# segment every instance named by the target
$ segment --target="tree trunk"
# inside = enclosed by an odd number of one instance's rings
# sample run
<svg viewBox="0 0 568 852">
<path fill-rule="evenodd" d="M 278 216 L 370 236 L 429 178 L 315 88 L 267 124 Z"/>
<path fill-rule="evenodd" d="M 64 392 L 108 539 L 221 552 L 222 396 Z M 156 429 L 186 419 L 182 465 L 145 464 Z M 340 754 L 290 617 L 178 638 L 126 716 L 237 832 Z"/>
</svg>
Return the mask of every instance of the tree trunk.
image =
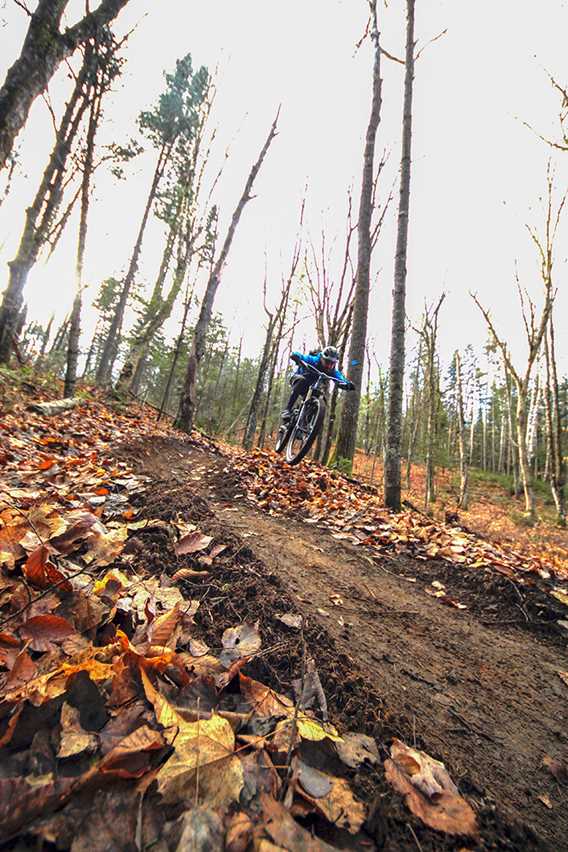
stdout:
<svg viewBox="0 0 568 852">
<path fill-rule="evenodd" d="M 159 155 L 149 193 L 127 272 L 123 284 L 118 304 L 107 335 L 99 363 L 96 378 L 97 384 L 104 384 L 110 381 L 115 360 L 117 356 L 125 311 L 132 286 L 137 272 L 142 245 L 150 213 L 157 194 L 158 188 L 166 167 L 171 147 L 164 144 Z"/>
<path fill-rule="evenodd" d="M 10 263 L 9 283 L 4 295 L 0 313 L 0 363 L 7 363 L 10 356 L 15 327 L 23 302 L 23 293 L 28 276 L 38 257 L 40 252 L 46 241 L 60 206 L 63 192 L 63 182 L 72 145 L 77 133 L 84 113 L 88 105 L 88 98 L 84 88 L 90 64 L 86 58 L 56 134 L 54 147 L 32 205 L 26 211 L 25 222 L 16 257 Z"/>
<path fill-rule="evenodd" d="M 276 134 L 278 115 L 277 114 L 260 154 L 250 172 L 242 195 L 235 210 L 220 254 L 211 272 L 203 299 L 192 342 L 176 425 L 182 430 L 188 433 L 192 430 L 196 407 L 196 389 L 199 366 L 205 352 L 206 336 L 212 314 L 213 305 L 223 268 L 227 260 L 230 248 L 244 207 L 250 199 L 254 182 L 269 148 Z"/>
<path fill-rule="evenodd" d="M 91 104 L 85 147 L 85 154 L 83 166 L 83 175 L 81 187 L 81 202 L 80 217 L 76 263 L 76 292 L 71 315 L 69 341 L 64 391 L 65 397 L 72 397 L 75 392 L 79 351 L 83 282 L 84 257 L 87 236 L 91 181 L 94 163 L 95 138 L 101 113 L 101 105 L 102 91 L 95 89 L 95 95 Z"/>
<path fill-rule="evenodd" d="M 545 339 L 546 372 L 547 378 L 546 409 L 549 437 L 549 453 L 550 479 L 551 489 L 557 512 L 557 518 L 559 526 L 566 527 L 566 499 L 565 495 L 566 477 L 566 466 L 564 454 L 563 428 L 556 360 L 554 328 L 551 316 L 548 332 Z"/>
<path fill-rule="evenodd" d="M 185 331 L 190 308 L 192 300 L 192 294 L 186 292 L 183 317 L 179 335 L 178 336 L 170 369 L 167 382 L 157 419 L 159 421 L 167 409 L 168 404 L 175 371 L 179 358 L 185 335 Z"/>
<path fill-rule="evenodd" d="M 456 351 L 455 358 L 456 386 L 457 397 L 456 401 L 458 442 L 460 473 L 460 490 L 458 502 L 458 509 L 467 510 L 468 506 L 468 470 L 465 441 L 465 422 L 461 362 L 460 353 Z"/>
<path fill-rule="evenodd" d="M 414 24 L 415 0 L 407 0 L 407 22 L 402 147 L 399 208 L 394 280 L 389 379 L 389 397 L 388 426 L 384 473 L 385 506 L 400 512 L 401 502 L 401 472 L 402 412 L 405 359 L 405 317 L 407 243 L 408 239 L 411 164 L 412 119 L 412 106 L 414 71 Z"/>
<path fill-rule="evenodd" d="M 97 31 L 116 17 L 129 0 L 103 0 L 96 10 L 87 14 L 75 25 L 60 33 L 61 18 L 70 0 L 39 0 L 37 7 L 30 17 L 30 22 L 20 56 L 9 69 L 4 83 L 0 89 L 0 171 L 4 168 L 12 152 L 16 138 L 25 124 L 31 107 L 36 97 L 45 91 L 52 77 L 63 60 L 71 55 L 79 45 L 95 35 Z"/>
<path fill-rule="evenodd" d="M 527 414 L 528 396 L 527 389 L 521 384 L 517 384 L 517 391 L 516 426 L 519 455 L 520 475 L 523 489 L 525 504 L 525 511 L 531 520 L 535 519 L 536 511 L 530 467 L 529 453 L 527 443 Z"/>
<path fill-rule="evenodd" d="M 274 318 L 270 317 L 266 332 L 266 336 L 252 399 L 250 405 L 244 432 L 242 444 L 245 449 L 250 450 L 252 447 L 256 430 L 258 411 L 264 389 L 266 385 L 266 376 L 272 343 L 274 327 Z"/>
<path fill-rule="evenodd" d="M 371 3 L 372 25 L 371 35 L 374 45 L 374 57 L 371 112 L 366 134 L 358 223 L 358 260 L 353 312 L 352 330 L 347 369 L 351 380 L 355 386 L 355 390 L 347 394 L 344 400 L 335 455 L 337 462 L 345 458 L 351 466 L 355 451 L 366 341 L 370 282 L 370 271 L 372 247 L 371 224 L 373 208 L 374 170 L 374 159 L 376 136 L 380 121 L 382 97 L 382 83 L 380 72 L 381 53 L 377 20 L 376 0 Z"/>
</svg>

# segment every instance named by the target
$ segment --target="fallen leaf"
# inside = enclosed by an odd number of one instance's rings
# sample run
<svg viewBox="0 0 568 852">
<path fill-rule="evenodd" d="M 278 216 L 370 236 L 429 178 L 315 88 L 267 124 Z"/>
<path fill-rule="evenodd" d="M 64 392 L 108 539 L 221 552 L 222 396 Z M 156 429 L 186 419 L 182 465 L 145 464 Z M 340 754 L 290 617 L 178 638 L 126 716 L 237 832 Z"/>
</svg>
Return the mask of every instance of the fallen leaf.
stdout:
<svg viewBox="0 0 568 852">
<path fill-rule="evenodd" d="M 290 813 L 282 804 L 266 793 L 262 793 L 260 797 L 263 818 L 255 829 L 255 852 L 309 852 L 335 852 L 335 848 L 316 837 L 301 827 L 294 819 Z"/>
<path fill-rule="evenodd" d="M 59 642 L 75 633 L 75 629 L 71 623 L 64 618 L 56 615 L 48 614 L 34 616 L 28 619 L 20 629 L 20 633 L 25 640 L 29 640 L 30 646 L 33 651 L 44 652 L 51 650 L 53 644 Z"/>
<path fill-rule="evenodd" d="M 557 673 L 558 675 L 565 684 L 567 687 L 568 685 L 568 671 L 558 671 Z"/>
<path fill-rule="evenodd" d="M 80 720 L 80 711 L 66 702 L 62 705 L 61 716 L 61 726 L 60 743 L 58 753 L 58 758 L 65 758 L 79 754 L 85 751 L 93 752 L 99 743 L 95 734 L 86 731 L 81 727 Z"/>
<path fill-rule="evenodd" d="M 306 800 L 310 802 L 317 812 L 323 815 L 329 822 L 354 834 L 360 830 L 366 818 L 366 806 L 355 798 L 348 783 L 345 779 L 331 776 L 310 767 L 300 761 L 298 774 L 300 786 L 300 791 Z"/>
<path fill-rule="evenodd" d="M 36 674 L 36 666 L 28 654 L 25 647 L 18 655 L 10 672 L 6 681 L 6 687 L 9 689 L 15 689 L 28 683 Z"/>
<path fill-rule="evenodd" d="M 301 629 L 303 624 L 303 619 L 302 615 L 289 613 L 274 616 L 287 626 L 294 629 Z"/>
<path fill-rule="evenodd" d="M 157 720 L 164 729 L 165 738 L 174 748 L 174 753 L 158 771 L 158 788 L 166 802 L 181 800 L 194 800 L 198 782 L 199 796 L 213 808 L 222 807 L 238 800 L 244 783 L 243 771 L 239 758 L 234 754 L 235 740 L 233 731 L 229 723 L 214 712 L 210 718 L 194 722 L 186 722 L 152 684 L 143 669 L 141 675 L 146 696 L 154 708 Z"/>
<path fill-rule="evenodd" d="M 204 550 L 208 547 L 213 539 L 213 537 L 205 535 L 198 530 L 197 530 L 182 537 L 175 545 L 175 551 L 176 555 L 183 555 L 190 554 Z"/>
<path fill-rule="evenodd" d="M 46 589 L 51 586 L 57 584 L 65 591 L 70 591 L 72 587 L 61 572 L 49 560 L 49 547 L 42 545 L 30 553 L 23 567 L 23 573 L 27 580 L 38 589 Z"/>
<path fill-rule="evenodd" d="M 408 808 L 426 824 L 433 829 L 452 834 L 475 835 L 477 831 L 477 820 L 472 808 L 460 795 L 442 763 L 433 759 L 423 752 L 411 748 L 395 738 L 391 747 L 391 758 L 385 761 L 386 778 L 397 791 L 404 795 Z"/>
<path fill-rule="evenodd" d="M 137 778 L 145 774 L 150 769 L 149 762 L 153 752 L 164 749 L 166 745 L 166 740 L 160 732 L 146 725 L 141 725 L 125 737 L 108 752 L 101 763 L 101 771 L 106 774 L 110 774 L 124 778 Z"/>
<path fill-rule="evenodd" d="M 552 810 L 553 806 L 549 796 L 545 794 L 544 794 L 537 796 L 538 800 L 542 802 L 548 809 Z"/>
<path fill-rule="evenodd" d="M 374 764 L 378 763 L 379 759 L 379 752 L 375 741 L 372 737 L 359 733 L 348 732 L 343 734 L 341 740 L 335 743 L 335 747 L 341 761 L 350 768 L 356 769 L 365 763 Z"/>
<path fill-rule="evenodd" d="M 223 651 L 220 656 L 221 662 L 226 666 L 238 659 L 250 656 L 257 652 L 261 647 L 261 639 L 258 628 L 258 621 L 253 625 L 244 623 L 235 627 L 227 628 L 224 632 L 222 637 Z"/>
<path fill-rule="evenodd" d="M 181 615 L 178 603 L 173 608 L 164 613 L 153 620 L 148 630 L 148 640 L 150 645 L 163 646 L 168 646 L 180 619 Z"/>
<path fill-rule="evenodd" d="M 249 847 L 252 836 L 253 825 L 249 817 L 244 812 L 239 811 L 230 818 L 225 838 L 225 844 L 224 848 L 226 852 L 245 852 Z"/>
</svg>

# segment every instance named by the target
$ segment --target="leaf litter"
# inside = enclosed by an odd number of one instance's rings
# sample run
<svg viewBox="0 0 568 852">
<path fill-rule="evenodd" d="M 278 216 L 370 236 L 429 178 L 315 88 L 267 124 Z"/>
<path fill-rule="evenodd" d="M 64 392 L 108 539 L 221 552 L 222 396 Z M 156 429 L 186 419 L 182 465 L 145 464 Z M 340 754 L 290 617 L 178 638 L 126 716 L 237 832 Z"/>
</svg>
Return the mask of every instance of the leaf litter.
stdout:
<svg viewBox="0 0 568 852">
<path fill-rule="evenodd" d="M 0 793 L 0 840 L 26 835 L 59 842 L 59 848 L 108 848 L 109 830 L 100 808 L 89 799 L 90 828 L 72 842 L 78 801 L 93 789 L 101 789 L 98 801 L 121 811 L 125 825 L 133 826 L 143 847 L 164 835 L 164 849 L 177 847 L 172 839 L 202 821 L 230 849 L 331 849 L 344 830 L 359 838 L 369 813 L 352 788 L 348 776 L 356 766 L 381 764 L 375 740 L 350 731 L 344 737 L 329 721 L 324 687 L 310 657 L 292 699 L 247 676 L 241 668 L 263 651 L 259 625 L 240 623 L 226 630 L 216 653 L 191 631 L 201 602 L 185 597 L 197 574 L 192 560 L 205 559 L 212 572 L 228 546 L 201 532 L 191 518 L 135 520 L 147 480 L 112 458 L 111 446 L 115 442 L 161 431 L 142 412 L 126 416 L 93 401 L 46 421 L 40 414 L 26 414 L 24 429 L 18 416 L 6 414 L 1 425 L 8 439 L 1 482 L 0 509 L 0 757 L 6 756 Z M 460 834 L 475 834 L 475 817 L 446 774 L 440 785 L 440 764 L 421 752 L 409 752 L 420 770 L 411 769 L 397 740 L 385 765 L 386 776 L 424 823 L 451 833 L 461 818 Z M 144 534 L 151 528 L 164 533 L 173 544 L 171 561 L 158 576 L 140 569 L 141 561 L 132 557 L 144 551 Z M 416 781 L 435 764 L 439 789 L 429 790 Z M 377 529 L 362 531 L 346 522 L 340 534 L 364 541 Z M 288 613 L 280 621 L 295 630 L 302 630 L 304 620 Z M 325 755 L 332 748 L 334 768 L 323 758 L 314 761 L 314 749 Z M 370 836 L 361 834 L 361 845 L 372 848 Z M 142 801 L 145 796 L 142 823 L 136 815 Z M 123 786 L 107 790 L 108 778 Z"/>
</svg>

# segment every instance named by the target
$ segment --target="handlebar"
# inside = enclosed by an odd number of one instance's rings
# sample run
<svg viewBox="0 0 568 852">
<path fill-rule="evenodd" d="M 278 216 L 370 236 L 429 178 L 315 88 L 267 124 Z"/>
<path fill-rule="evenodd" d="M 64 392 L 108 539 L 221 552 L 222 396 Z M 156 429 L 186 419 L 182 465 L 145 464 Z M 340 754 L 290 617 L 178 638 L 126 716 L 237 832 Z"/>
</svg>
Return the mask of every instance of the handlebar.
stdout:
<svg viewBox="0 0 568 852">
<path fill-rule="evenodd" d="M 323 378 L 327 380 L 335 382 L 339 387 L 347 388 L 349 386 L 341 380 L 327 374 L 319 370 L 312 365 L 306 362 L 299 358 L 293 358 L 294 362 L 310 370 L 318 375 Z"/>
</svg>

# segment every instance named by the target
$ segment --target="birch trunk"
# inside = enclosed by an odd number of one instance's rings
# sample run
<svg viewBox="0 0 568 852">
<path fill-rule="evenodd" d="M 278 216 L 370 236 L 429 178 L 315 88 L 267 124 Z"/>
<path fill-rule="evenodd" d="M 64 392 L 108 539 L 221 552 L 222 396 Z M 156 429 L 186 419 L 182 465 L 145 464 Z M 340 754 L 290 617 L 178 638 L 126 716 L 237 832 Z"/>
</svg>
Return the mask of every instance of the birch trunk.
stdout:
<svg viewBox="0 0 568 852">
<path fill-rule="evenodd" d="M 346 459 L 352 465 L 356 443 L 367 330 L 372 245 L 371 226 L 373 207 L 374 163 L 376 136 L 380 121 L 382 99 L 381 54 L 377 17 L 376 0 L 371 3 L 372 13 L 372 30 L 371 35 L 374 46 L 374 56 L 371 113 L 366 133 L 358 223 L 358 252 L 357 275 L 354 300 L 351 338 L 347 368 L 348 376 L 355 386 L 355 390 L 345 395 L 342 411 L 335 456 L 337 460 Z"/>
<path fill-rule="evenodd" d="M 405 359 L 405 309 L 410 188 L 412 127 L 412 108 L 414 69 L 414 30 L 415 0 L 407 0 L 407 24 L 402 149 L 397 239 L 395 261 L 390 359 L 388 425 L 384 472 L 385 504 L 392 509 L 399 512 L 401 505 L 401 468 L 402 412 Z"/>
<path fill-rule="evenodd" d="M 468 504 L 468 470 L 465 440 L 465 422 L 461 362 L 460 353 L 456 351 L 455 358 L 456 384 L 457 398 L 457 425 L 458 443 L 460 467 L 460 491 L 458 503 L 458 509 L 467 510 Z"/>
</svg>

